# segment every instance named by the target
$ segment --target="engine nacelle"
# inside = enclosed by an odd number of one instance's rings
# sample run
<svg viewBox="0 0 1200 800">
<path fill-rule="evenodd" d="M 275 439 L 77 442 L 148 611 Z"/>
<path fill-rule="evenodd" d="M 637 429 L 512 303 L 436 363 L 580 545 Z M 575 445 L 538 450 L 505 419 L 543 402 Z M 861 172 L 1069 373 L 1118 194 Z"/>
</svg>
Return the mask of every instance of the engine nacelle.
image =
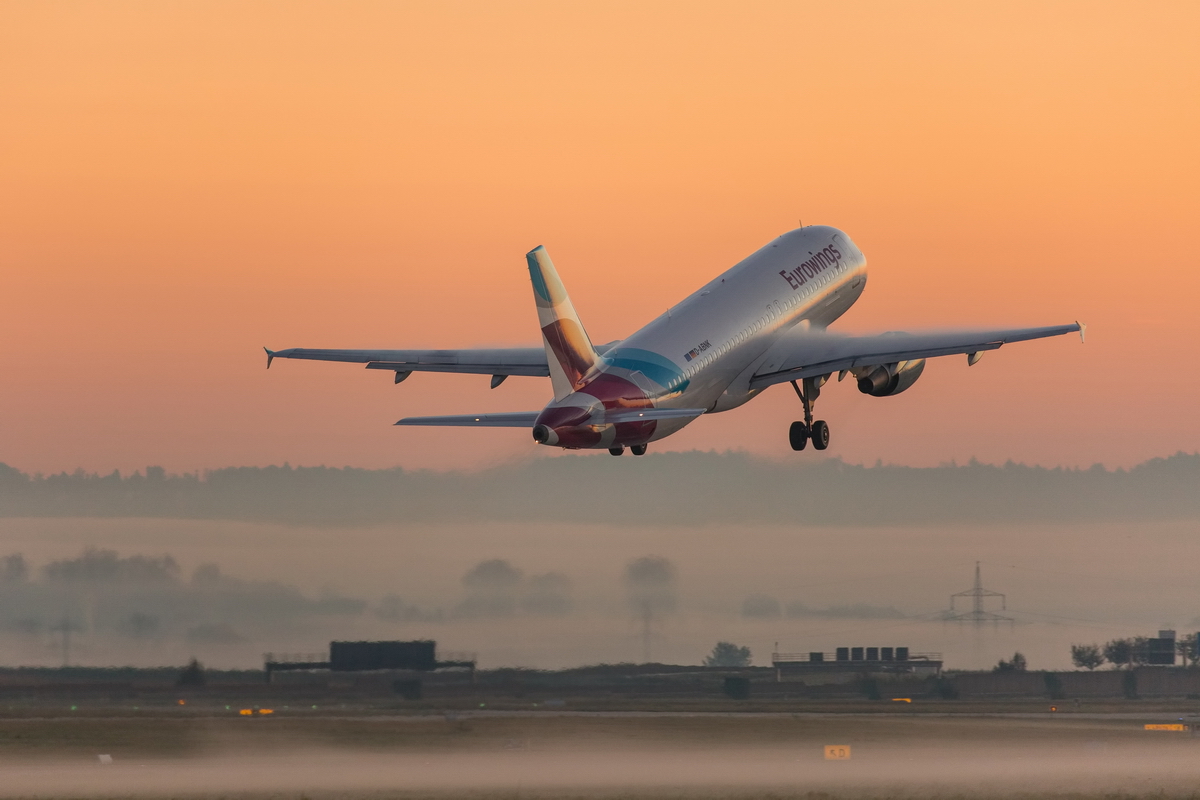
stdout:
<svg viewBox="0 0 1200 800">
<path fill-rule="evenodd" d="M 878 397 L 891 396 L 901 393 L 913 385 L 921 375 L 925 366 L 925 359 L 918 359 L 890 364 L 873 366 L 860 373 L 856 373 L 858 388 L 862 393 Z"/>
</svg>

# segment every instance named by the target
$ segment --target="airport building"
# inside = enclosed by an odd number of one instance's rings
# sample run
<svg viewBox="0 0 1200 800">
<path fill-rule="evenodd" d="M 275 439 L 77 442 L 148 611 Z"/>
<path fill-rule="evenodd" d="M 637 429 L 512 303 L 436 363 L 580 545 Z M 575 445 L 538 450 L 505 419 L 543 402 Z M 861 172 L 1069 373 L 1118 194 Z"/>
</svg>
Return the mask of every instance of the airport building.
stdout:
<svg viewBox="0 0 1200 800">
<path fill-rule="evenodd" d="M 921 677 L 938 677 L 941 673 L 943 662 L 941 653 L 925 652 L 913 652 L 907 647 L 838 647 L 834 652 L 812 651 L 805 653 L 772 653 L 772 662 L 778 683 L 788 679 L 799 679 L 808 684 L 849 682 L 867 675 Z"/>
<path fill-rule="evenodd" d="M 272 682 L 273 675 L 280 672 L 313 671 L 348 672 L 372 672 L 391 671 L 424 673 L 447 669 L 465 669 L 474 674 L 476 663 L 475 654 L 450 654 L 438 659 L 436 642 L 429 640 L 410 641 L 331 641 L 328 658 L 322 654 L 302 655 L 282 655 L 266 654 L 265 667 L 267 683 Z"/>
</svg>

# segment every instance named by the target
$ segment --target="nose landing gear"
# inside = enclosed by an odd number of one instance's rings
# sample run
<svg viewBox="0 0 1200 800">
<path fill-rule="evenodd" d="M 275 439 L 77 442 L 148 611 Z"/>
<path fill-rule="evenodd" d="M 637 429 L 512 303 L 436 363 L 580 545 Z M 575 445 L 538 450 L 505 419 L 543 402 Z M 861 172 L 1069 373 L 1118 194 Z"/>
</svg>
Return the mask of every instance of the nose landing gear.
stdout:
<svg viewBox="0 0 1200 800">
<path fill-rule="evenodd" d="M 830 433 L 828 424 L 822 420 L 813 421 L 813 406 L 820 392 L 820 388 L 828 376 L 803 379 L 803 390 L 795 380 L 790 382 L 804 406 L 804 422 L 797 421 L 792 423 L 789 429 L 789 442 L 793 450 L 798 451 L 804 450 L 810 438 L 816 450 L 824 450 L 829 446 Z"/>
</svg>

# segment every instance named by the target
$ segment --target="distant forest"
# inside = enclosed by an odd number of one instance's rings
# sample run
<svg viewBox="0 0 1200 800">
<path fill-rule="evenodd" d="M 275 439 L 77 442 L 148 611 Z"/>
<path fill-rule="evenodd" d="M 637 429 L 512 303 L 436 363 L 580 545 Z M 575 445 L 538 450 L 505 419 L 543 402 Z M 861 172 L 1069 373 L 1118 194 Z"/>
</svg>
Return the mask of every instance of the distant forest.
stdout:
<svg viewBox="0 0 1200 800">
<path fill-rule="evenodd" d="M 287 466 L 224 468 L 200 474 L 171 475 L 156 466 L 127 476 L 86 474 L 30 475 L 0 463 L 0 517 L 146 517 L 286 522 L 305 525 L 366 524 L 401 521 L 575 521 L 599 523 L 685 524 L 748 521 L 822 525 L 855 525 L 978 522 L 1200 519 L 1200 453 L 1153 459 L 1128 470 L 1042 468 L 1010 463 L 1000 466 L 973 463 L 926 468 L 850 465 L 835 459 L 787 465 L 738 453 L 657 453 L 638 458 L 561 457 L 500 466 L 472 473 Z"/>
</svg>

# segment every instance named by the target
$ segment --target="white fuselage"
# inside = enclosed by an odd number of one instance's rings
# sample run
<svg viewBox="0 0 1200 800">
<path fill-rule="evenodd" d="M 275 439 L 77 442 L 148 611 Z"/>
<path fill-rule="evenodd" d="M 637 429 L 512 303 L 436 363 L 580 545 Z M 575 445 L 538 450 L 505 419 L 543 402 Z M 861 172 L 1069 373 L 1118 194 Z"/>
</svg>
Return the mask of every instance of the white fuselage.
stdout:
<svg viewBox="0 0 1200 800">
<path fill-rule="evenodd" d="M 772 348 L 791 330 L 823 329 L 851 308 L 866 286 L 867 260 L 846 234 L 832 227 L 810 226 L 787 232 L 700 288 L 674 307 L 604 353 L 598 372 L 614 371 L 635 382 L 655 408 L 703 408 L 712 413 L 736 408 L 754 397 L 760 390 L 749 388 L 750 378 L 772 359 Z M 653 355 L 662 368 L 647 376 L 620 367 L 625 353 L 644 360 Z M 658 440 L 685 427 L 690 418 L 659 420 L 649 440 Z M 578 400 L 567 398 L 550 406 L 579 404 Z"/>
</svg>

